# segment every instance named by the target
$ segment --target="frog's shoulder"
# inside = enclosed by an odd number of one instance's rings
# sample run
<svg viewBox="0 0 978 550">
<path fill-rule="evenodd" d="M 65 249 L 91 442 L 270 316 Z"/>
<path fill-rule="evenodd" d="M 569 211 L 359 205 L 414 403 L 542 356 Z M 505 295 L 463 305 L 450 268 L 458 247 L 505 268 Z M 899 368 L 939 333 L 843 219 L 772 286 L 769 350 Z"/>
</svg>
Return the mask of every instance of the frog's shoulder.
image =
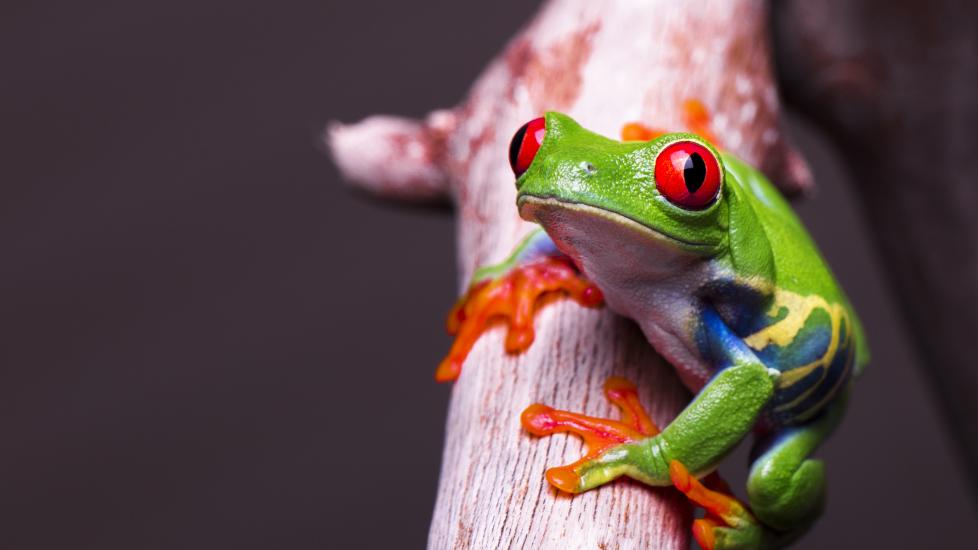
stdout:
<svg viewBox="0 0 978 550">
<path fill-rule="evenodd" d="M 825 347 L 817 354 L 824 369 L 859 373 L 869 360 L 868 346 L 859 318 L 814 241 L 787 201 L 763 174 L 732 155 L 724 154 L 723 158 L 729 185 L 734 185 L 752 210 L 765 234 L 774 264 L 769 288 L 771 314 L 754 335 L 748 335 L 748 343 L 761 346 L 779 343 L 768 350 L 786 350 L 792 358 L 781 366 L 788 369 L 813 362 L 815 357 L 806 357 L 822 346 L 812 342 L 825 340 Z M 827 331 L 822 337 L 802 328 L 815 319 L 821 319 L 819 332 Z M 799 370 L 787 379 L 803 374 Z M 829 346 L 829 341 L 837 342 L 838 346 Z M 827 368 L 831 362 L 834 369 Z"/>
<path fill-rule="evenodd" d="M 730 154 L 722 154 L 726 176 L 725 185 L 731 186 L 730 193 L 737 195 L 737 208 L 749 209 L 751 218 L 755 220 L 754 231 L 763 234 L 763 240 L 767 243 L 773 263 L 767 275 L 773 285 L 780 289 L 794 292 L 803 296 L 816 295 L 830 302 L 844 303 L 845 299 L 834 277 L 810 235 L 786 200 L 762 173 Z M 760 238 L 753 238 L 746 246 L 755 247 Z M 740 213 L 741 218 L 745 219 L 744 213 Z"/>
</svg>

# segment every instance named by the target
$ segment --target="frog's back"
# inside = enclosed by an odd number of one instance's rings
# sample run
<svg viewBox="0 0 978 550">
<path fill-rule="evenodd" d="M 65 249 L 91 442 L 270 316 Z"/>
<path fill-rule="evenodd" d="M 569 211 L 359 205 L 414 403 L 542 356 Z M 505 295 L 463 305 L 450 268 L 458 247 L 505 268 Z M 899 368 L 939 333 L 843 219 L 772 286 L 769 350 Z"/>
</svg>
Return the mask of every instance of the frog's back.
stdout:
<svg viewBox="0 0 978 550">
<path fill-rule="evenodd" d="M 771 294 L 765 304 L 767 310 L 758 315 L 752 327 L 744 333 L 745 341 L 767 365 L 782 372 L 769 413 L 778 423 L 793 423 L 806 420 L 824 408 L 868 362 L 868 350 L 860 323 L 847 298 L 808 233 L 784 198 L 762 175 L 736 159 L 725 155 L 724 163 L 732 177 L 730 184 L 739 185 L 744 193 L 753 197 L 751 205 L 771 247 L 774 275 Z"/>
</svg>

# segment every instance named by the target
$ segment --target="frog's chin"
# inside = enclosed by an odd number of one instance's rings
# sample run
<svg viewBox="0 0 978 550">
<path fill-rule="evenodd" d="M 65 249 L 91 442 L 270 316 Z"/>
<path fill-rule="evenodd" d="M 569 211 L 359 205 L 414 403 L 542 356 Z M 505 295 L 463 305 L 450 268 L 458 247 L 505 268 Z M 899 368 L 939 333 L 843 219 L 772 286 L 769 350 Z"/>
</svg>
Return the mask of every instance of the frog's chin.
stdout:
<svg viewBox="0 0 978 550">
<path fill-rule="evenodd" d="M 655 230 L 621 214 L 598 207 L 551 198 L 521 195 L 518 202 L 521 218 L 541 224 L 560 250 L 572 258 L 587 276 L 596 282 L 603 290 L 608 286 L 621 288 L 621 285 L 642 284 L 688 272 L 691 264 L 708 257 L 713 246 L 683 241 Z"/>
</svg>

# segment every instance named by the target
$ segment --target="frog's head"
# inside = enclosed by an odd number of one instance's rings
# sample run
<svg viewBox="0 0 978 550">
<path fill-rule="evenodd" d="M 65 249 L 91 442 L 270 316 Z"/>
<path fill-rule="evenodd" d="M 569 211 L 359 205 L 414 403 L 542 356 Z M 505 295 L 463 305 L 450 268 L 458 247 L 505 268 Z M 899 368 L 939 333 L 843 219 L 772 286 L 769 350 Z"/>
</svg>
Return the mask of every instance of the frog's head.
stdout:
<svg viewBox="0 0 978 550">
<path fill-rule="evenodd" d="M 665 135 L 648 142 L 618 142 L 590 132 L 565 115 L 552 112 L 523 126 L 515 135 L 510 148 L 510 161 L 517 176 L 518 206 L 522 218 L 540 223 L 561 249 L 576 261 L 584 272 L 601 284 L 601 279 L 658 278 L 680 273 L 698 260 L 716 256 L 726 251 L 728 207 L 723 190 L 725 173 L 722 161 L 712 145 L 696 135 L 680 133 Z"/>
</svg>

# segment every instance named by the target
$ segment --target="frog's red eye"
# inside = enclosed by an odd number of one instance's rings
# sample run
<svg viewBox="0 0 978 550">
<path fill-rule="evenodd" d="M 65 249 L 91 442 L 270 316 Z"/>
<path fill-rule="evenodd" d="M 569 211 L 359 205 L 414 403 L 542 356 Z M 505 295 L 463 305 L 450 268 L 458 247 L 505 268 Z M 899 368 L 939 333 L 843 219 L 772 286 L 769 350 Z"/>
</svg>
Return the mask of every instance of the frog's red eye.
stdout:
<svg viewBox="0 0 978 550">
<path fill-rule="evenodd" d="M 714 202 L 720 191 L 721 174 L 718 161 L 713 153 L 707 148 L 693 141 L 678 141 L 667 146 L 659 154 L 655 162 L 655 183 L 658 190 L 668 201 L 684 209 L 697 210 L 705 208 Z"/>
<path fill-rule="evenodd" d="M 515 134 L 511 142 L 509 150 L 509 158 L 512 169 L 518 179 L 530 166 L 545 136 L 545 119 L 541 117 L 532 120 L 521 127 Z"/>
</svg>

